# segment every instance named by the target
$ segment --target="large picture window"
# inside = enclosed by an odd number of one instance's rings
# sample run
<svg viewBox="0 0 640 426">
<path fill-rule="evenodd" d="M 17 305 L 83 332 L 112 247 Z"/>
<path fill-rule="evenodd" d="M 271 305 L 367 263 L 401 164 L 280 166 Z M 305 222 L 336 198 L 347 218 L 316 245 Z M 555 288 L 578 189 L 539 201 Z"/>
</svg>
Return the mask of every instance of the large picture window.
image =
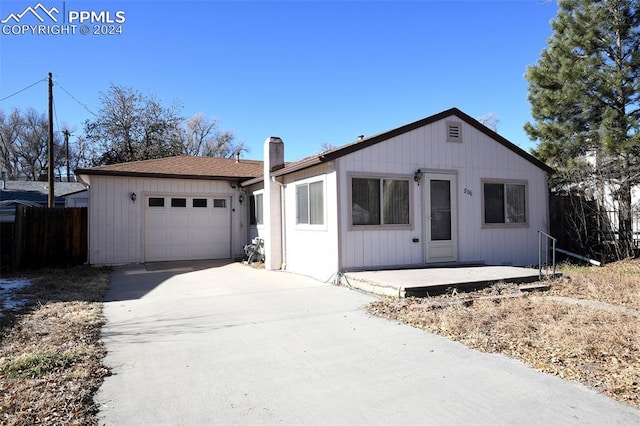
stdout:
<svg viewBox="0 0 640 426">
<path fill-rule="evenodd" d="M 255 194 L 250 196 L 250 225 L 263 225 L 263 193 L 258 193 L 260 194 Z"/>
<path fill-rule="evenodd" d="M 483 182 L 483 189 L 484 213 L 484 223 L 489 225 L 494 224 L 527 224 L 526 190 L 526 184 L 505 182 L 498 183 L 490 182 Z"/>
<path fill-rule="evenodd" d="M 296 224 L 324 225 L 324 211 L 323 188 L 323 181 L 308 183 L 296 185 L 296 195 L 297 215 Z"/>
<path fill-rule="evenodd" d="M 366 225 L 409 225 L 409 180 L 400 179 L 360 178 L 353 177 L 351 183 L 351 206 L 352 222 L 353 226 Z"/>
</svg>

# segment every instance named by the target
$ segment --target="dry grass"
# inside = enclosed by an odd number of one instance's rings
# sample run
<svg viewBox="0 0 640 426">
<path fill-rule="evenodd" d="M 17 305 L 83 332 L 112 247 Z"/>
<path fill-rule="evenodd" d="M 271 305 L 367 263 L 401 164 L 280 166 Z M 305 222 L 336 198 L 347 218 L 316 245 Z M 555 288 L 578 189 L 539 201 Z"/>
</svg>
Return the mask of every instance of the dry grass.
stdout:
<svg viewBox="0 0 640 426">
<path fill-rule="evenodd" d="M 493 293 L 485 291 L 472 294 L 420 299 L 386 299 L 372 303 L 367 307 L 371 313 L 382 316 L 451 338 L 475 349 L 517 357 L 534 368 L 585 384 L 615 399 L 640 408 L 640 315 L 637 311 L 640 288 L 640 271 L 638 262 L 623 262 L 599 268 L 564 266 L 561 271 L 571 278 L 553 282 L 550 293 L 530 295 L 518 294 L 517 285 L 503 285 L 492 289 Z M 607 307 L 597 303 L 581 305 L 551 298 L 546 294 L 607 303 L 627 308 L 627 312 L 602 309 Z"/>
<path fill-rule="evenodd" d="M 600 267 L 581 267 L 563 264 L 560 270 L 568 279 L 559 280 L 553 286 L 551 294 L 599 301 L 640 311 L 640 260 L 627 260 Z"/>
<path fill-rule="evenodd" d="M 104 322 L 102 311 L 102 300 L 108 288 L 109 270 L 84 266 L 65 270 L 53 270 L 25 276 L 35 284 L 22 290 L 28 304 L 18 312 L 8 313 L 0 327 L 0 423 L 10 425 L 55 424 L 96 424 L 97 407 L 93 401 L 93 395 L 109 371 L 100 363 L 106 352 L 100 341 L 100 330 Z"/>
</svg>

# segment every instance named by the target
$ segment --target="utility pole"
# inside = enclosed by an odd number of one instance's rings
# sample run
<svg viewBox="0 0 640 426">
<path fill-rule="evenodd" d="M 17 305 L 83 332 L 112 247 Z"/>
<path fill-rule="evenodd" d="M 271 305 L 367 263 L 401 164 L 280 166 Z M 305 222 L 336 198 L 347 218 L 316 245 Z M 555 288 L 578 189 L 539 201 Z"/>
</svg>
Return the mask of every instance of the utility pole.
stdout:
<svg viewBox="0 0 640 426">
<path fill-rule="evenodd" d="M 48 207 L 52 209 L 55 205 L 54 186 L 54 155 L 53 151 L 54 145 L 53 138 L 54 140 L 53 125 L 53 86 L 52 73 L 48 73 L 49 83 L 49 101 L 48 105 L 49 119 L 49 129 L 48 152 L 48 184 L 49 188 L 48 199 Z"/>
<path fill-rule="evenodd" d="M 69 146 L 69 137 L 71 133 L 70 133 L 68 129 L 64 129 L 63 132 L 65 139 L 66 160 L 66 164 L 67 182 L 70 182 L 70 167 Z"/>
</svg>

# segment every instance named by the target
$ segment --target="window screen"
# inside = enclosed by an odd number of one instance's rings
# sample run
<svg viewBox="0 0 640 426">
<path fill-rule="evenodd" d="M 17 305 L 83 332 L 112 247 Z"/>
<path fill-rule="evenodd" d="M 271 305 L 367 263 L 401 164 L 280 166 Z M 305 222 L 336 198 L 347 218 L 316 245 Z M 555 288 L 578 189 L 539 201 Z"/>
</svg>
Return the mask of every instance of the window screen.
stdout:
<svg viewBox="0 0 640 426">
<path fill-rule="evenodd" d="M 409 195 L 409 181 L 398 179 L 358 178 L 352 178 L 351 205 L 352 225 L 404 225 L 410 223 Z"/>
<path fill-rule="evenodd" d="M 489 224 L 514 224 L 527 222 L 526 203 L 526 184 L 504 183 L 484 183 L 483 187 L 484 205 L 484 223 Z"/>
<path fill-rule="evenodd" d="M 301 224 L 322 225 L 324 223 L 323 181 L 306 184 L 296 185 L 296 201 L 297 211 L 296 223 Z"/>
</svg>

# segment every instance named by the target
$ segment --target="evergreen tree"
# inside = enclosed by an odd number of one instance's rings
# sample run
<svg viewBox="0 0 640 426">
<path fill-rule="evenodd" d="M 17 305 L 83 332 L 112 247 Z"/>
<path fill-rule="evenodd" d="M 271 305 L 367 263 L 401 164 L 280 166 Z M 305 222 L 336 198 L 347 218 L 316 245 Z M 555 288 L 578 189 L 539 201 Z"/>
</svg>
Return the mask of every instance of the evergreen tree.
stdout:
<svg viewBox="0 0 640 426">
<path fill-rule="evenodd" d="M 594 176 L 598 176 L 602 185 L 607 185 L 617 202 L 619 242 L 624 256 L 632 254 L 633 237 L 631 188 L 640 183 L 639 155 L 640 151 L 640 0 L 560 0 L 558 14 L 552 22 L 553 33 L 536 65 L 529 67 L 526 74 L 529 85 L 529 94 L 534 122 L 525 124 L 525 129 L 532 140 L 539 142 L 533 154 L 564 172 L 585 165 L 584 157 L 591 155 L 596 161 L 590 164 Z M 571 182 L 559 182 L 566 186 Z"/>
</svg>

